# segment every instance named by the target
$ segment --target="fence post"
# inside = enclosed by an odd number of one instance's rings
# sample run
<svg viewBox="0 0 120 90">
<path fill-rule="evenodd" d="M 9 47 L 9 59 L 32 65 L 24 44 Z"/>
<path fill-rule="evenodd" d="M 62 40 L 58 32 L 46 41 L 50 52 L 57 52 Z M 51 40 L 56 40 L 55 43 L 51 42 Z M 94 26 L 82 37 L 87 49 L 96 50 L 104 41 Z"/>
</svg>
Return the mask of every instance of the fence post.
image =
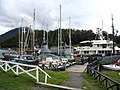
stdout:
<svg viewBox="0 0 120 90">
<path fill-rule="evenodd" d="M 16 74 L 18 77 L 18 71 L 19 73 L 18 67 L 19 65 L 17 63 L 16 68 Z"/>
<path fill-rule="evenodd" d="M 36 68 L 36 79 L 38 83 L 39 81 L 39 74 L 38 65 Z"/>
<path fill-rule="evenodd" d="M 5 72 L 7 72 L 7 62 L 5 62 Z"/>
<path fill-rule="evenodd" d="M 47 83 L 47 75 L 45 75 L 45 83 Z"/>
</svg>

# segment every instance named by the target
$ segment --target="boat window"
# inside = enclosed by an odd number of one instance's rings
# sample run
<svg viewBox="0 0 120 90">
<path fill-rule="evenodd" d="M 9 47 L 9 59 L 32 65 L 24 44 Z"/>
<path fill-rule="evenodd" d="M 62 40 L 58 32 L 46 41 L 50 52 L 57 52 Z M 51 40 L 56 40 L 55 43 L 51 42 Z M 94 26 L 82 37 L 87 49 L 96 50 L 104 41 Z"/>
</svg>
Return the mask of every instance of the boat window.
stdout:
<svg viewBox="0 0 120 90">
<path fill-rule="evenodd" d="M 104 51 L 101 52 L 104 53 Z"/>
<path fill-rule="evenodd" d="M 84 54 L 89 54 L 89 51 L 84 51 Z"/>
<path fill-rule="evenodd" d="M 84 43 L 80 43 L 80 46 L 91 46 L 92 48 L 92 42 L 88 42 Z"/>
<path fill-rule="evenodd" d="M 115 51 L 118 53 L 119 53 L 119 50 Z"/>
<path fill-rule="evenodd" d="M 107 44 L 103 44 L 102 47 L 102 48 L 106 48 L 107 46 Z"/>
<path fill-rule="evenodd" d="M 98 51 L 99 54 L 101 54 L 101 51 Z"/>
<path fill-rule="evenodd" d="M 91 47 L 93 47 L 92 43 L 90 46 Z"/>
<path fill-rule="evenodd" d="M 96 46 L 99 47 L 99 44 Z"/>
</svg>

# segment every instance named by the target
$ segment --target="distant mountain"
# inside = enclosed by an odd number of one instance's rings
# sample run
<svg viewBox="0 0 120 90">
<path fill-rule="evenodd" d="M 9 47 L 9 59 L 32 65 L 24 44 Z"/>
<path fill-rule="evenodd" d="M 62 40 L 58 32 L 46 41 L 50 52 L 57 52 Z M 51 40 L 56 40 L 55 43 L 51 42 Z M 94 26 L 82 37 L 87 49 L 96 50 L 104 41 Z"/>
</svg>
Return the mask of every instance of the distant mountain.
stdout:
<svg viewBox="0 0 120 90">
<path fill-rule="evenodd" d="M 18 28 L 16 28 L 9 31 L 1 35 L 0 36 L 0 42 L 6 41 L 7 39 L 11 38 L 17 34 L 18 34 L 19 30 L 23 30 L 21 29 L 22 27 Z M 30 28 L 26 27 L 25 26 L 25 30 L 28 30 Z"/>
<path fill-rule="evenodd" d="M 0 41 L 4 41 L 14 36 L 18 33 L 19 29 L 20 28 L 17 28 L 13 29 L 1 35 L 0 36 Z"/>
</svg>

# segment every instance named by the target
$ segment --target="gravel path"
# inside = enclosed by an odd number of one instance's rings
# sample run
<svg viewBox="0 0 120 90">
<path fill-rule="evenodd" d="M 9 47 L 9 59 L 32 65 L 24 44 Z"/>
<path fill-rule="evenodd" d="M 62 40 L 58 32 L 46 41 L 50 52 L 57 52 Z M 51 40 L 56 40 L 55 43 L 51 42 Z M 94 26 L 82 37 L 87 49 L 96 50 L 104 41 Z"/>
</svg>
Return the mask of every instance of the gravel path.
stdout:
<svg viewBox="0 0 120 90">
<path fill-rule="evenodd" d="M 68 71 L 70 75 L 70 79 L 65 83 L 65 86 L 67 86 L 75 88 L 82 88 L 83 83 L 84 79 L 83 78 L 80 74 L 85 71 L 87 64 L 83 65 L 75 65 L 70 67 L 65 70 Z"/>
<path fill-rule="evenodd" d="M 70 79 L 62 86 L 69 86 L 67 87 L 77 88 L 81 89 L 83 84 L 84 79 L 83 78 L 81 75 L 82 72 L 84 72 L 87 66 L 87 64 L 83 65 L 75 65 L 70 67 L 65 70 L 68 71 L 70 75 Z M 49 87 L 43 87 L 39 86 L 33 89 L 34 90 L 53 90 Z M 59 89 L 53 89 L 56 90 L 61 90 Z"/>
</svg>

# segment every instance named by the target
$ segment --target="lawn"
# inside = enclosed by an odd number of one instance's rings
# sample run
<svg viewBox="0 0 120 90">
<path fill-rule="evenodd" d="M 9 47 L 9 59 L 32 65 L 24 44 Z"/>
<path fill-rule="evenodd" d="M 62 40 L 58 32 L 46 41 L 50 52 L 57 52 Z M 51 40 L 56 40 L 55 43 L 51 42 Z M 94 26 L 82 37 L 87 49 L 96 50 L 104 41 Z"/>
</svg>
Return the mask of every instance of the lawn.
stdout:
<svg viewBox="0 0 120 90">
<path fill-rule="evenodd" d="M 10 71 L 6 73 L 4 72 L 0 69 L 0 90 L 2 89 L 3 90 L 34 90 L 35 86 L 35 82 L 36 82 L 34 79 L 29 76 L 25 74 L 22 74 L 18 76 L 15 76 L 13 72 Z M 48 78 L 48 83 L 57 84 L 63 84 L 64 82 L 68 80 L 69 76 L 68 72 L 62 71 L 54 71 L 46 70 L 46 72 L 53 78 L 49 79 Z M 44 75 L 40 73 L 40 81 L 44 82 Z M 35 72 L 32 72 L 33 75 Z"/>
<path fill-rule="evenodd" d="M 106 90 L 106 88 L 102 85 L 92 76 L 86 73 L 83 73 L 82 75 L 85 80 L 84 82 L 83 89 L 86 90 Z M 120 76 L 119 74 L 120 72 L 116 71 L 105 70 L 100 72 L 115 80 L 120 83 L 120 78 L 119 80 Z"/>
<path fill-rule="evenodd" d="M 120 83 L 120 74 L 119 76 L 120 71 L 115 71 L 105 70 L 101 72 L 111 78 Z"/>
<path fill-rule="evenodd" d="M 101 85 L 95 78 L 88 74 L 84 72 L 82 75 L 84 79 L 83 90 L 106 90 L 106 88 Z"/>
</svg>

